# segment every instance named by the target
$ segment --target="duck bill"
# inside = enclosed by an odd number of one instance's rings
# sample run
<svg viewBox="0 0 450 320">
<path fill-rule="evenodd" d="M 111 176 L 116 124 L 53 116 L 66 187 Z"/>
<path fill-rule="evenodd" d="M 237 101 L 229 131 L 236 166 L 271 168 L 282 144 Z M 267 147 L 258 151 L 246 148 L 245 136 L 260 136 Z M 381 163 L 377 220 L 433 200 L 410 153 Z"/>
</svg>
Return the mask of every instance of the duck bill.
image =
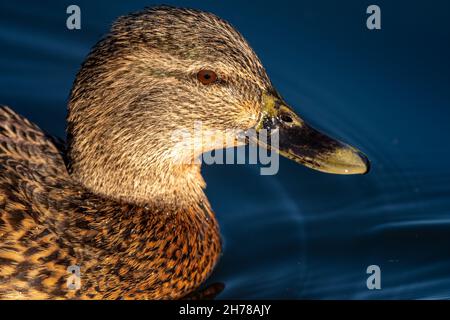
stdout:
<svg viewBox="0 0 450 320">
<path fill-rule="evenodd" d="M 279 154 L 315 170 L 327 173 L 348 175 L 353 174 L 367 174 L 370 168 L 370 163 L 367 157 L 361 152 L 355 148 L 328 136 L 311 127 L 304 121 L 277 95 L 268 94 L 263 96 L 264 108 L 260 120 L 256 128 L 258 133 L 258 144 L 279 152 Z"/>
</svg>

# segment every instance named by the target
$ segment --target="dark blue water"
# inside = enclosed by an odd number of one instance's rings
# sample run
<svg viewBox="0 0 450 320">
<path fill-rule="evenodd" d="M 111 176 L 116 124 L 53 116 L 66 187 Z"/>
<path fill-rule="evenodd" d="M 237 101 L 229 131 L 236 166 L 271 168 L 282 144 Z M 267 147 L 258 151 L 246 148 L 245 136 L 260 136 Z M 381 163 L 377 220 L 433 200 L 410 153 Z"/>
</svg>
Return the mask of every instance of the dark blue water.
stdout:
<svg viewBox="0 0 450 320">
<path fill-rule="evenodd" d="M 382 31 L 368 31 L 365 26 L 367 1 L 283 1 L 248 3 L 228 1 L 166 1 L 166 3 L 209 10 L 228 20 L 240 30 L 258 53 L 278 90 L 296 110 L 317 127 L 362 149 L 372 161 L 372 172 L 365 176 L 333 176 L 312 171 L 282 158 L 277 176 L 260 176 L 258 166 L 208 166 L 203 169 L 208 185 L 207 192 L 221 224 L 225 245 L 223 257 L 210 281 L 225 283 L 226 288 L 219 298 L 310 298 L 369 299 L 450 298 L 450 169 L 449 165 L 450 109 L 450 5 L 448 1 L 375 1 L 382 9 Z M 111 22 L 119 15 L 151 5 L 153 1 L 130 1 L 113 4 L 109 1 L 58 1 L 51 2 L 23 1 L 1 1 L 0 8 L 0 102 L 9 105 L 54 135 L 64 136 L 66 101 L 75 74 L 89 49 L 108 29 Z M 65 28 L 66 6 L 77 3 L 82 9 L 82 31 L 70 31 Z M 366 288 L 366 267 L 373 264 L 381 266 L 382 290 L 371 291 Z"/>
</svg>

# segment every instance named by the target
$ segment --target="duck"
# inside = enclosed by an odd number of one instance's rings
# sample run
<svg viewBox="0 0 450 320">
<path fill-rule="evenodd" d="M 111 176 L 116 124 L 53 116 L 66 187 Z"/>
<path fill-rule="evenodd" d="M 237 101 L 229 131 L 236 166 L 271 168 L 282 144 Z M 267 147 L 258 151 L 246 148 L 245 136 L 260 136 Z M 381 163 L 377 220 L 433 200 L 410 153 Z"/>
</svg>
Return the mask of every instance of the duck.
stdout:
<svg viewBox="0 0 450 320">
<path fill-rule="evenodd" d="M 279 141 L 276 150 L 279 154 L 318 171 L 336 174 L 366 174 L 369 169 L 369 159 L 356 148 L 327 136 L 307 124 L 283 99 L 273 86 L 259 58 L 245 39 L 230 23 L 209 12 L 169 6 L 156 6 L 119 17 L 105 36 L 90 51 L 75 78 L 68 102 L 67 135 L 65 140 L 53 137 L 7 106 L 0 106 L 0 299 L 110 299 L 180 299 L 195 291 L 206 281 L 220 259 L 222 247 L 218 222 L 205 193 L 205 182 L 201 174 L 201 164 L 193 160 L 202 152 L 247 144 L 233 136 L 227 144 L 206 140 L 201 142 L 203 149 L 192 152 L 193 138 L 181 146 L 170 137 L 179 128 L 190 128 L 200 120 L 204 127 L 228 134 L 227 129 L 266 131 L 277 134 Z"/>
</svg>

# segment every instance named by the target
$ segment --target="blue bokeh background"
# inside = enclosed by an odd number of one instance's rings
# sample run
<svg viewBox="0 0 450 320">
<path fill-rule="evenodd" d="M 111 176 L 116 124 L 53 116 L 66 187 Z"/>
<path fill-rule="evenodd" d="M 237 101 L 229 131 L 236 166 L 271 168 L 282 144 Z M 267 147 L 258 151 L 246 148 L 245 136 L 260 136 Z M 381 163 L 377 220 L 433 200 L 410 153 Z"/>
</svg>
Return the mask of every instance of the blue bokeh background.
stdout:
<svg viewBox="0 0 450 320">
<path fill-rule="evenodd" d="M 219 298 L 398 299 L 421 298 L 450 298 L 450 170 L 449 166 L 450 108 L 450 2 L 442 0 L 428 1 L 265 1 L 251 2 L 214 0 L 210 1 L 164 1 L 169 4 L 211 11 L 232 23 L 247 39 L 261 58 L 274 84 L 285 98 L 301 115 L 315 126 L 362 149 L 372 161 L 372 172 L 365 176 L 337 176 L 320 174 L 281 158 L 279 175 L 260 176 L 258 166 L 207 166 L 203 170 L 208 186 L 207 193 L 220 221 L 225 245 L 223 257 L 209 282 L 225 282 L 226 288 Z M 0 103 L 9 105 L 55 136 L 64 136 L 67 97 L 77 70 L 90 48 L 104 34 L 117 16 L 152 5 L 152 1 L 77 1 L 1 1 L 0 6 Z M 72 32 L 66 28 L 66 7 L 71 4 L 80 5 L 82 13 L 82 30 Z M 366 28 L 366 7 L 371 4 L 380 5 L 382 14 L 382 30 L 370 31 Z M 366 288 L 366 267 L 372 264 L 380 265 L 382 274 L 382 290 L 371 291 Z"/>
</svg>

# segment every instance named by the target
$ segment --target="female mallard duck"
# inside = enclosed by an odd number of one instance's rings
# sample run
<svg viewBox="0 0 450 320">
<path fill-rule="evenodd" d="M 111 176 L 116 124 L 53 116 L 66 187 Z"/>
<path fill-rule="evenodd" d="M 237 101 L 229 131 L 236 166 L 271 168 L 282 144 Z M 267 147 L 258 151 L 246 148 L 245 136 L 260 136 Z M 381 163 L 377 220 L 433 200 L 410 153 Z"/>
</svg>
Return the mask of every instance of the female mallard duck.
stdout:
<svg viewBox="0 0 450 320">
<path fill-rule="evenodd" d="M 368 171 L 368 160 L 354 148 L 325 136 L 310 127 L 288 107 L 274 89 L 260 61 L 242 36 L 228 23 L 212 14 L 194 10 L 169 7 L 158 7 L 121 17 L 114 24 L 110 33 L 95 46 L 84 63 L 74 83 L 69 102 L 67 146 L 47 135 L 36 126 L 6 107 L 0 109 L 0 298 L 5 299 L 157 299 L 180 298 L 196 289 L 211 273 L 220 255 L 221 245 L 218 224 L 203 191 L 205 185 L 200 172 L 200 165 L 194 161 L 178 164 L 173 161 L 173 154 L 182 159 L 195 159 L 199 154 L 174 142 L 170 135 L 178 128 L 191 128 L 195 122 L 201 121 L 204 127 L 218 130 L 262 128 L 279 133 L 279 150 L 281 154 L 320 171 L 345 174 L 364 173 Z M 70 266 L 80 266 L 81 289 L 68 286 Z M 225 145 L 206 144 L 202 151 L 221 148 Z"/>
</svg>

